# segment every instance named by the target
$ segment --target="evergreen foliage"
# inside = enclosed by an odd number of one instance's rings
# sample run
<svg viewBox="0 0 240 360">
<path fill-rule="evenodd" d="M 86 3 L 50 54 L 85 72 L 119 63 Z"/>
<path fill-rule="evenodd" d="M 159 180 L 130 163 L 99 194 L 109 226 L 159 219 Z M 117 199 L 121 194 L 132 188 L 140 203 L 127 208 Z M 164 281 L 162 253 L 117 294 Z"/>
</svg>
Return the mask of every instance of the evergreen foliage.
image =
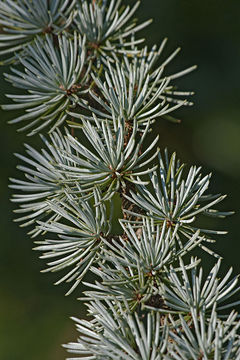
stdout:
<svg viewBox="0 0 240 360">
<path fill-rule="evenodd" d="M 51 1 L 45 0 L 34 1 L 28 0 L 23 1 L 7 0 L 1 0 L 0 15 L 0 23 L 3 27 L 4 33 L 0 35 L 0 46 L 3 50 L 0 51 L 0 55 L 7 55 L 6 59 L 2 62 L 6 64 L 17 61 L 16 52 L 20 53 L 22 56 L 26 56 L 25 51 L 25 46 L 31 43 L 38 34 L 44 37 L 44 34 L 51 33 L 55 35 L 61 33 L 64 29 L 69 27 L 74 17 L 76 2 L 75 0 L 55 0 Z M 9 55 L 13 57 L 8 58 Z"/>
<path fill-rule="evenodd" d="M 201 215 L 224 218 L 233 212 L 218 211 L 215 207 L 226 196 L 207 194 L 211 175 L 201 175 L 201 168 L 193 166 L 186 170 L 174 153 L 170 156 L 158 148 L 159 140 L 156 136 L 149 145 L 147 141 L 153 122 L 165 119 L 177 121 L 170 113 L 185 105 L 193 105 L 189 98 L 192 91 L 178 91 L 174 80 L 191 72 L 195 66 L 167 76 L 165 69 L 180 49 L 164 59 L 165 38 L 160 45 L 148 49 L 136 36 L 151 20 L 140 24 L 133 18 L 140 1 L 131 6 L 122 5 L 122 0 L 0 0 L 0 24 L 4 26 L 0 41 L 2 64 L 13 64 L 5 78 L 15 87 L 22 90 L 21 94 L 5 95 L 15 103 L 1 105 L 4 110 L 19 110 L 23 113 L 9 123 L 26 122 L 20 130 L 32 135 L 48 130 L 48 135 L 40 134 L 44 147 L 40 150 L 25 144 L 26 155 L 16 155 L 23 164 L 18 166 L 23 176 L 19 179 L 11 179 L 10 187 L 16 191 L 11 200 L 19 205 L 16 211 L 21 226 L 31 226 L 29 234 L 37 240 L 35 249 L 42 252 L 41 258 L 47 261 L 45 272 L 65 272 L 55 284 L 70 283 L 69 295 L 82 281 L 86 288 L 81 299 L 86 304 L 90 320 L 74 319 L 80 334 L 78 341 L 64 346 L 76 356 L 71 359 L 102 360 L 190 360 L 209 359 L 240 360 L 239 316 L 235 308 L 240 304 L 238 276 L 231 277 L 232 268 L 220 279 L 219 271 L 222 260 L 213 247 L 214 237 L 225 232 L 197 227 Z M 201 259 L 195 256 L 194 250 L 198 247 L 219 259 L 207 275 L 200 266 Z M 123 216 L 119 220 L 122 230 L 122 234 L 116 234 L 113 223 L 116 206 Z M 94 283 L 87 281 L 85 275 L 91 272 L 95 277 Z"/>
</svg>

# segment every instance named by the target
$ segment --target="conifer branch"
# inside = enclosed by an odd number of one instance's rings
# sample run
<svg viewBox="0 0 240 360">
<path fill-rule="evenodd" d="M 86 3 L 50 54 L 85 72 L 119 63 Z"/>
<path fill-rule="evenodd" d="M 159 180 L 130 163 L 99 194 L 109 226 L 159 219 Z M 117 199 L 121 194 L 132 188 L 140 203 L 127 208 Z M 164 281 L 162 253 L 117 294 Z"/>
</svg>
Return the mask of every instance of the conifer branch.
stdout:
<svg viewBox="0 0 240 360">
<path fill-rule="evenodd" d="M 56 283 L 71 282 L 70 295 L 82 282 L 86 288 L 80 300 L 85 302 L 90 320 L 74 319 L 80 334 L 78 341 L 65 345 L 66 349 L 77 356 L 71 359 L 102 360 L 209 360 L 240 360 L 239 316 L 235 308 L 240 304 L 238 276 L 232 276 L 232 268 L 221 278 L 219 274 L 222 258 L 213 245 L 216 236 L 226 232 L 198 227 L 196 220 L 202 215 L 224 218 L 233 212 L 219 211 L 215 208 L 226 196 L 207 194 L 211 175 L 202 175 L 200 167 L 193 166 L 187 171 L 174 154 L 160 153 L 158 136 L 149 144 L 148 140 L 152 125 L 159 117 L 177 121 L 170 113 L 185 105 L 193 105 L 189 98 L 194 92 L 177 90 L 175 80 L 191 72 L 196 66 L 171 74 L 166 72 L 167 66 L 178 53 L 178 49 L 165 59 L 164 54 L 166 39 L 151 48 L 141 45 L 143 41 L 135 36 L 152 21 L 139 24 L 133 17 L 140 3 L 122 7 L 122 0 L 31 0 L 0 0 L 0 23 L 4 27 L 0 38 L 0 54 L 3 58 L 2 64 L 14 64 L 4 78 L 15 87 L 22 90 L 22 94 L 6 94 L 14 103 L 2 105 L 4 110 L 21 110 L 21 115 L 12 119 L 10 123 L 26 123 L 20 130 L 32 135 L 49 130 L 49 135 L 40 134 L 43 144 L 42 150 L 26 145 L 26 155 L 16 154 L 22 163 L 18 167 L 25 178 L 11 179 L 10 187 L 16 191 L 11 200 L 19 206 L 15 211 L 20 217 L 16 219 L 22 226 L 31 227 L 29 234 L 35 238 L 36 248 L 48 266 L 43 272 L 65 272 Z M 205 251 L 204 256 L 214 255 L 218 260 L 207 275 L 200 266 L 201 259 L 196 257 L 194 251 L 198 246 Z M 113 222 L 117 206 L 122 212 L 122 218 L 118 219 L 122 228 L 121 235 L 114 233 Z M 90 283 L 87 276 L 91 271 L 96 279 Z"/>
</svg>

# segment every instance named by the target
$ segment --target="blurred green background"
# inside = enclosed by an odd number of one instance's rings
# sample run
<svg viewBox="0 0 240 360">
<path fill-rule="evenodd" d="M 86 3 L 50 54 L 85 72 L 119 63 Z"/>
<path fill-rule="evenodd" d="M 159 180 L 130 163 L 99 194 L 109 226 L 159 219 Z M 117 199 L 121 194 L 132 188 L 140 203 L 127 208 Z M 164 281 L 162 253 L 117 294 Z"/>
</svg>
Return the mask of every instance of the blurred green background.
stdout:
<svg viewBox="0 0 240 360">
<path fill-rule="evenodd" d="M 240 170 L 240 26 L 239 18 L 240 6 L 239 0 L 210 0 L 206 1 L 188 0 L 143 0 L 138 14 L 139 20 L 154 19 L 154 23 L 142 34 L 150 45 L 160 42 L 164 37 L 168 37 L 169 41 L 165 54 L 170 54 L 176 47 L 181 46 L 183 50 L 170 66 L 170 73 L 197 63 L 197 70 L 178 81 L 180 89 L 195 90 L 194 107 L 179 110 L 177 114 L 183 121 L 179 126 L 162 120 L 158 121 L 154 127 L 154 132 L 160 132 L 160 147 L 168 146 L 171 151 L 176 150 L 182 160 L 190 164 L 202 165 L 204 173 L 213 172 L 211 191 L 215 193 L 228 193 L 228 197 L 220 207 L 229 210 L 235 210 L 236 214 L 227 220 L 219 221 L 211 220 L 211 228 L 228 229 L 229 235 L 219 238 L 215 248 L 225 257 L 224 267 L 233 265 L 236 273 L 240 271 L 240 248 L 238 235 L 240 194 L 239 190 Z M 19 177 L 15 169 L 17 161 L 13 155 L 14 152 L 23 152 L 23 141 L 32 144 L 38 143 L 37 138 L 27 138 L 21 134 L 17 134 L 15 126 L 6 125 L 6 120 L 12 118 L 14 114 L 1 112 L 0 151 L 1 175 L 0 180 L 0 195 L 1 257 L 0 261 L 1 281 L 0 310 L 0 359 L 9 360 L 60 360 L 66 358 L 66 351 L 59 345 L 74 340 L 77 336 L 70 316 L 83 316 L 84 310 L 76 299 L 81 293 L 81 288 L 68 297 L 64 297 L 67 287 L 63 286 L 55 287 L 51 284 L 59 277 L 52 274 L 40 274 L 40 270 L 46 266 L 44 262 L 38 259 L 38 254 L 32 251 L 33 243 L 26 234 L 26 229 L 21 229 L 12 221 L 13 217 L 12 211 L 14 207 L 9 200 L 11 193 L 8 188 L 8 177 Z M 1 103 L 5 103 L 4 92 L 11 92 L 3 79 L 2 73 L 8 69 L 1 68 Z M 205 263 L 209 262 L 209 256 L 204 255 Z"/>
</svg>

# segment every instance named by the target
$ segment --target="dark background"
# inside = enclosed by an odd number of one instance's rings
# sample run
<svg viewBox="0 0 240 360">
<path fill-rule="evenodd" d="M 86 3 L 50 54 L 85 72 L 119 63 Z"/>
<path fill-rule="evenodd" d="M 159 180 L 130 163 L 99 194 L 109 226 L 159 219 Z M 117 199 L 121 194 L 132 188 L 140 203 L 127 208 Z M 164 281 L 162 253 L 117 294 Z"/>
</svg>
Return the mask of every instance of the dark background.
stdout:
<svg viewBox="0 0 240 360">
<path fill-rule="evenodd" d="M 150 45 L 158 43 L 167 36 L 169 41 L 165 54 L 169 53 L 179 46 L 183 49 L 171 66 L 170 71 L 177 71 L 194 64 L 199 65 L 197 70 L 178 81 L 180 89 L 195 90 L 194 107 L 182 109 L 176 114 L 184 121 L 179 125 L 160 120 L 155 124 L 154 132 L 160 132 L 160 145 L 162 149 L 167 145 L 170 150 L 176 150 L 180 158 L 186 163 L 202 165 L 204 173 L 213 172 L 211 191 L 230 195 L 220 207 L 229 210 L 235 210 L 236 214 L 227 220 L 206 222 L 210 224 L 211 228 L 227 229 L 229 234 L 219 239 L 214 248 L 225 258 L 224 268 L 233 265 L 236 273 L 240 271 L 239 255 L 240 249 L 238 232 L 240 195 L 239 190 L 240 168 L 240 25 L 239 17 L 240 2 L 232 0 L 210 0 L 206 1 L 188 0 L 143 0 L 138 15 L 141 21 L 153 17 L 154 23 L 142 34 Z M 84 310 L 76 299 L 81 293 L 80 288 L 69 297 L 63 297 L 68 287 L 60 286 L 55 288 L 52 284 L 59 277 L 52 274 L 40 274 L 40 270 L 45 267 L 45 262 L 38 259 L 38 254 L 32 251 L 33 243 L 26 234 L 26 229 L 21 229 L 13 221 L 13 205 L 9 200 L 11 193 L 8 189 L 8 177 L 18 176 L 15 170 L 17 162 L 12 153 L 23 152 L 23 142 L 34 144 L 39 140 L 15 133 L 16 128 L 6 124 L 6 120 L 13 117 L 12 113 L 1 112 L 0 135 L 0 164 L 1 168 L 0 187 L 0 205 L 1 247 L 0 264 L 1 278 L 0 313 L 0 359 L 9 360 L 60 360 L 66 358 L 66 351 L 59 345 L 74 340 L 77 336 L 70 316 L 81 317 Z M 6 69 L 1 68 L 1 103 L 5 102 L 3 94 L 10 91 L 3 79 L 2 74 Z M 208 255 L 203 254 L 205 264 L 212 261 Z"/>
</svg>

